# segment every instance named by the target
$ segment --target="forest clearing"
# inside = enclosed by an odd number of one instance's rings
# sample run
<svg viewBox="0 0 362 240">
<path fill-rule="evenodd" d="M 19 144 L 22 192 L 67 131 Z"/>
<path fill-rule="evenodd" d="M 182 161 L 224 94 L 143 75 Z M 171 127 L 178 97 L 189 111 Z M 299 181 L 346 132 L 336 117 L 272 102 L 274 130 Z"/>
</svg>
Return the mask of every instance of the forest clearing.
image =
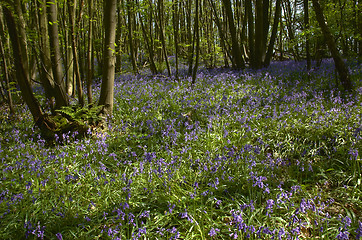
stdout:
<svg viewBox="0 0 362 240">
<path fill-rule="evenodd" d="M 89 0 L 0 0 L 0 161 L 0 239 L 56 239 L 118 239 L 146 240 L 181 239 L 190 240 L 235 239 L 362 239 L 362 176 L 361 171 L 362 133 L 362 0 L 356 0 L 111 0 L 101 1 Z"/>
<path fill-rule="evenodd" d="M 198 72 L 196 85 L 191 89 L 189 84 L 192 78 L 187 77 L 179 82 L 164 78 L 128 75 L 118 77 L 115 82 L 115 108 L 112 119 L 108 123 L 109 131 L 80 140 L 67 136 L 63 137 L 68 143 L 48 147 L 35 128 L 28 110 L 24 107 L 15 123 L 3 116 L 1 120 L 1 146 L 0 239 L 110 239 L 319 239 L 360 239 L 362 235 L 361 135 L 362 121 L 362 62 L 348 62 L 357 88 L 355 93 L 344 95 L 334 89 L 335 75 L 332 61 L 325 60 L 321 67 L 310 72 L 305 71 L 305 64 L 292 61 L 271 63 L 270 68 L 256 71 L 206 70 Z M 95 87 L 95 94 L 99 94 L 99 87 Z"/>
</svg>

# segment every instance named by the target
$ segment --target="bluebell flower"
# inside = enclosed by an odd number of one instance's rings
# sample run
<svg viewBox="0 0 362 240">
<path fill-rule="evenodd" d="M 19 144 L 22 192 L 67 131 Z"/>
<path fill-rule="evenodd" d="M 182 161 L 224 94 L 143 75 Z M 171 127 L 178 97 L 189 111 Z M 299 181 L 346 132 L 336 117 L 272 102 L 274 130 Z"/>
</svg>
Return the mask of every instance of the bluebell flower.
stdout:
<svg viewBox="0 0 362 240">
<path fill-rule="evenodd" d="M 356 230 L 355 233 L 356 231 L 356 239 L 361 239 L 362 237 L 362 223 L 360 220 L 359 222 L 359 226 Z"/>
<path fill-rule="evenodd" d="M 340 231 L 336 238 L 340 240 L 348 240 L 349 238 L 349 232 L 347 231 Z"/>
<path fill-rule="evenodd" d="M 213 237 L 217 235 L 217 232 L 221 231 L 217 228 L 211 228 L 208 234 L 209 236 Z"/>
<path fill-rule="evenodd" d="M 61 233 L 57 233 L 56 236 L 58 240 L 63 240 L 62 234 Z"/>
</svg>

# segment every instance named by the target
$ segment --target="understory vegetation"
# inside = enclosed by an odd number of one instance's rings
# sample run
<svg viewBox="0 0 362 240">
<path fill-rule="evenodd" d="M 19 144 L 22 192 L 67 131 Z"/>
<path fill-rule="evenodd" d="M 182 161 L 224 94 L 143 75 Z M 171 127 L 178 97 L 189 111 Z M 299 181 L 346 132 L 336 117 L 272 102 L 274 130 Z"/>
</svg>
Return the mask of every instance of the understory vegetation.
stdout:
<svg viewBox="0 0 362 240">
<path fill-rule="evenodd" d="M 306 71 L 304 62 L 274 62 L 268 69 L 235 71 L 229 69 L 199 70 L 195 86 L 190 87 L 191 79 L 187 77 L 176 80 L 162 77 L 141 75 L 124 75 L 117 77 L 115 84 L 115 103 L 113 117 L 107 121 L 108 130 L 91 132 L 81 139 L 75 137 L 76 133 L 61 135 L 62 144 L 49 145 L 39 134 L 26 107 L 18 106 L 17 120 L 11 119 L 5 108 L 0 119 L 0 239 L 298 239 L 362 239 L 362 179 L 361 174 L 362 130 L 362 62 L 348 61 L 355 92 L 340 93 L 332 61 L 326 60 L 320 68 Z M 100 86 L 95 86 L 95 95 L 99 94 Z"/>
</svg>

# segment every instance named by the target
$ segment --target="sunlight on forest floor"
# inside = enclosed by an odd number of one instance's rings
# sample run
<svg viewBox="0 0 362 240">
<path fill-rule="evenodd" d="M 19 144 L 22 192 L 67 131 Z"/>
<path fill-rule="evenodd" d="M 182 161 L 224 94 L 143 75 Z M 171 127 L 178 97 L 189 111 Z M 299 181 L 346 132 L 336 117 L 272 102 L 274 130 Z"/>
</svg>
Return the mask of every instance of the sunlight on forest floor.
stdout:
<svg viewBox="0 0 362 240">
<path fill-rule="evenodd" d="M 305 64 L 289 61 L 272 63 L 269 69 L 236 71 L 224 69 L 200 70 L 194 87 L 190 89 L 190 79 L 186 77 L 176 81 L 161 77 L 124 75 L 117 77 L 115 85 L 115 107 L 113 117 L 108 123 L 109 133 L 74 141 L 71 136 L 63 135 L 69 143 L 46 148 L 25 106 L 19 114 L 19 121 L 8 121 L 6 110 L 0 119 L 0 167 L 0 239 L 247 239 L 360 239 L 362 235 L 362 179 L 361 175 L 362 129 L 362 62 L 348 62 L 355 86 L 355 93 L 343 94 L 336 89 L 335 73 L 331 61 L 326 60 L 320 68 L 306 71 Z M 99 86 L 95 86 L 95 100 L 99 93 Z"/>
</svg>

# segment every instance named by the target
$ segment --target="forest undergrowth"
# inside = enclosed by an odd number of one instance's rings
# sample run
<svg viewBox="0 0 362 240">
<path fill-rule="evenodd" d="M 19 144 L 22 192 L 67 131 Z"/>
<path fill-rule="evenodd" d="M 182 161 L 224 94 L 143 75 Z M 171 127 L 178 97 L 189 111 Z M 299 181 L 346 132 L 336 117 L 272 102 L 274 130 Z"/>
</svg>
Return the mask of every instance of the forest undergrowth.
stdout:
<svg viewBox="0 0 362 240">
<path fill-rule="evenodd" d="M 362 239 L 362 182 L 361 170 L 362 134 L 362 62 L 348 61 L 355 89 L 353 93 L 341 93 L 336 85 L 336 77 L 332 62 L 326 60 L 320 68 L 306 71 L 304 62 L 274 62 L 268 69 L 236 71 L 221 69 L 199 71 L 195 85 L 190 88 L 191 78 L 185 77 L 178 80 L 141 75 L 137 76 L 123 75 L 117 77 L 115 85 L 115 104 L 113 118 L 108 121 L 108 132 L 99 132 L 83 139 L 75 139 L 73 134 L 60 137 L 67 142 L 49 147 L 39 134 L 26 107 L 18 106 L 18 121 L 11 121 L 5 108 L 0 119 L 0 239 L 323 239 Z M 96 100 L 101 88 L 97 85 L 94 90 Z"/>
</svg>

